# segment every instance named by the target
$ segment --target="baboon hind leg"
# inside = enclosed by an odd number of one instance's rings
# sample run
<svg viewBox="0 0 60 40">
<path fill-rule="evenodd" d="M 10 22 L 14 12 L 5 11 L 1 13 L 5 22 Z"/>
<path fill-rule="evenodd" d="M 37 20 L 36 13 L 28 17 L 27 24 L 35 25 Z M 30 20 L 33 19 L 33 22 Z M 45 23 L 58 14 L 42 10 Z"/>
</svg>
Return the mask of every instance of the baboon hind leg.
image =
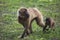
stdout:
<svg viewBox="0 0 60 40">
<path fill-rule="evenodd" d="M 47 26 L 46 24 L 46 27 L 44 22 L 42 22 L 44 21 L 36 18 L 36 21 L 39 26 L 43 27 L 43 31 L 45 31 Z"/>
<path fill-rule="evenodd" d="M 42 22 L 40 19 L 36 18 L 36 21 L 39 26 L 44 27 L 45 25 L 42 19 Z"/>
</svg>

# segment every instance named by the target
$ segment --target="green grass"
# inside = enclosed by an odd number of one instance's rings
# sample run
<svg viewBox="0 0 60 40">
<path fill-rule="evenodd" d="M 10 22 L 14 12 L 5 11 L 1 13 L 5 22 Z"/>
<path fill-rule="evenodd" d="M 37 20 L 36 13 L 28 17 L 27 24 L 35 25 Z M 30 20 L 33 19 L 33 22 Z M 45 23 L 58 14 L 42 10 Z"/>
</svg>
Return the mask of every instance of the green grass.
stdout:
<svg viewBox="0 0 60 40">
<path fill-rule="evenodd" d="M 60 23 L 60 18 L 59 20 L 60 16 L 60 13 L 59 12 L 55 12 L 60 8 L 58 6 L 58 9 L 56 4 L 55 6 L 56 2 L 54 1 L 50 2 L 47 0 L 46 1 L 42 0 L 37 0 L 39 1 L 35 0 L 0 0 L 0 16 L 1 14 L 0 19 L 0 40 L 54 40 L 52 39 L 60 40 L 60 26 L 59 28 L 60 24 L 59 21 Z M 23 39 L 20 39 L 17 37 L 21 36 L 24 30 L 23 26 L 22 25 L 18 23 L 17 17 L 17 13 L 16 13 L 18 8 L 20 7 L 24 7 L 23 6 L 28 8 L 29 7 L 37 7 L 42 13 L 44 15 L 44 19 L 47 17 L 52 17 L 56 22 L 55 27 L 55 31 L 51 31 L 51 30 L 46 33 L 44 33 L 42 32 L 42 28 L 37 25 L 35 21 L 32 23 L 32 25 L 33 33 Z M 54 4 L 54 5 L 53 6 L 53 4 Z"/>
</svg>

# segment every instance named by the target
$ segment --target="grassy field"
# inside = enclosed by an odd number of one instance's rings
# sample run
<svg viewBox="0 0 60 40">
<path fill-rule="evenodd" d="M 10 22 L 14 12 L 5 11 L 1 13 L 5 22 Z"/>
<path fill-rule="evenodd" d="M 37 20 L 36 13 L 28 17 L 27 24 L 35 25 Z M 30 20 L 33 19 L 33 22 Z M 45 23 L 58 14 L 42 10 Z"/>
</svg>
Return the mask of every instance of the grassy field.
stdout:
<svg viewBox="0 0 60 40">
<path fill-rule="evenodd" d="M 59 20 L 60 16 L 59 7 L 60 5 L 59 2 L 60 4 L 59 0 L 49 0 L 51 1 L 47 0 L 43 1 L 45 0 L 0 0 L 0 40 L 60 40 L 60 18 Z M 22 39 L 17 38 L 22 35 L 20 34 L 22 34 L 24 29 L 22 25 L 18 23 L 17 18 L 17 9 L 20 7 L 28 7 L 26 8 L 31 7 L 35 7 L 39 9 L 42 13 L 44 17 L 44 21 L 46 17 L 52 17 L 55 21 L 56 25 L 55 23 L 55 31 L 51 31 L 51 30 L 45 33 L 42 32 L 42 28 L 37 25 L 35 21 L 32 23 L 32 25 L 33 33 L 30 35 Z M 58 5 L 57 6 L 57 4 L 58 4 Z"/>
</svg>

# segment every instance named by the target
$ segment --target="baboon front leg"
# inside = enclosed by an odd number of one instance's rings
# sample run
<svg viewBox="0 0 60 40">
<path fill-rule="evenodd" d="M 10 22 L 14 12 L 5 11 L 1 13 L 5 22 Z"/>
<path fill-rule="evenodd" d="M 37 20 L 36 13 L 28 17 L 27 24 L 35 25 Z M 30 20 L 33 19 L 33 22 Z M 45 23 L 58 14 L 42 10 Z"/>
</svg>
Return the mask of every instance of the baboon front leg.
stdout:
<svg viewBox="0 0 60 40">
<path fill-rule="evenodd" d="M 32 30 L 32 26 L 30 24 L 30 28 L 28 29 L 30 29 L 30 33 L 34 32 Z"/>
<path fill-rule="evenodd" d="M 27 30 L 25 29 L 21 37 L 22 38 L 24 38 L 25 34 Z"/>
<path fill-rule="evenodd" d="M 25 29 L 21 37 L 22 38 L 24 38 L 25 34 L 28 34 L 28 30 L 27 29 L 29 28 L 25 27 Z"/>
<path fill-rule="evenodd" d="M 25 29 L 21 37 L 21 38 L 25 38 L 24 37 L 26 33 L 26 36 L 29 35 L 29 29 L 26 25 L 25 28 Z"/>
<path fill-rule="evenodd" d="M 26 32 L 28 36 L 31 32 L 32 34 L 32 28 L 31 23 L 30 25 L 27 32 Z"/>
<path fill-rule="evenodd" d="M 28 36 L 30 33 L 30 29 L 28 27 L 28 31 L 27 29 L 26 33 Z"/>
<path fill-rule="evenodd" d="M 32 23 L 34 19 L 30 22 L 30 25 L 29 30 L 30 28 L 30 33 L 33 33 L 32 28 Z"/>
</svg>

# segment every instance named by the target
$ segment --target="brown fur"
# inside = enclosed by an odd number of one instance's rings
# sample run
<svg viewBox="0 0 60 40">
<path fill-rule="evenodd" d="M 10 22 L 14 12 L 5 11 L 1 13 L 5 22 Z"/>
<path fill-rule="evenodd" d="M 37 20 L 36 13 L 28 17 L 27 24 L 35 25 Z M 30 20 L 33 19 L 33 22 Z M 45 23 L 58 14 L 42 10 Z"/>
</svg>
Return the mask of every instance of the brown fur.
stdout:
<svg viewBox="0 0 60 40">
<path fill-rule="evenodd" d="M 42 27 L 46 26 L 45 25 L 44 21 L 43 20 L 43 16 L 41 12 L 36 8 L 22 8 L 18 9 L 17 13 L 18 11 L 18 22 L 22 24 L 23 25 L 25 29 L 21 37 L 22 39 L 26 33 L 28 36 L 31 32 L 32 34 L 32 28 L 31 23 L 32 25 L 33 20 L 36 20 L 37 24 Z"/>
<path fill-rule="evenodd" d="M 50 26 L 48 27 L 51 28 L 53 31 L 54 29 L 54 25 L 55 23 L 53 19 L 49 17 L 47 18 L 46 18 L 45 22 L 46 20 L 45 25 L 45 26 L 43 30 L 44 32 L 46 28 L 46 27 Z"/>
</svg>

